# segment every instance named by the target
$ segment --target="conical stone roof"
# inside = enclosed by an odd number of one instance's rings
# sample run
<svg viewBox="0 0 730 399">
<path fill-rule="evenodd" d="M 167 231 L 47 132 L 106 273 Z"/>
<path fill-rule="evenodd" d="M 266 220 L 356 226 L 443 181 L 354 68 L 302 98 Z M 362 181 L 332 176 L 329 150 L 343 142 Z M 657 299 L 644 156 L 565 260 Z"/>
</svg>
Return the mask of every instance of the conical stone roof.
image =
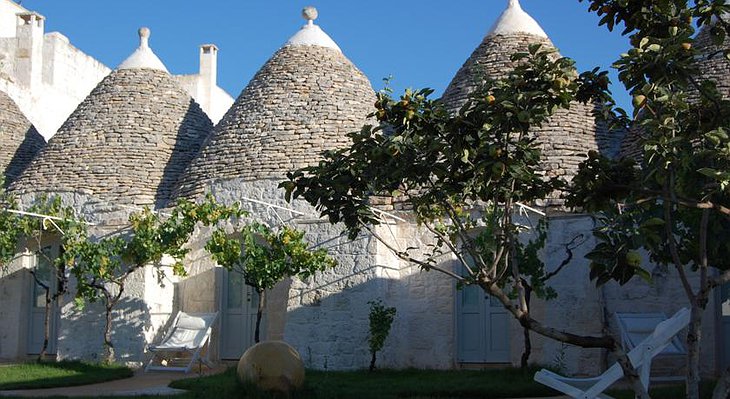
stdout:
<svg viewBox="0 0 730 399">
<path fill-rule="evenodd" d="M 346 134 L 360 129 L 365 122 L 375 100 L 375 94 L 366 76 L 346 58 L 331 38 L 312 22 L 317 13 L 311 7 L 304 11 L 308 23 L 268 60 L 253 78 L 215 129 L 199 156 L 194 160 L 181 182 L 179 192 L 181 196 L 191 197 L 200 194 L 210 181 L 238 178 L 248 181 L 264 179 L 284 179 L 287 172 L 318 163 L 324 150 L 346 147 L 350 143 Z"/>
<path fill-rule="evenodd" d="M 718 45 L 713 42 L 710 33 L 713 25 L 704 25 L 695 39 L 695 48 L 697 52 L 703 55 L 698 62 L 698 66 L 700 73 L 700 78 L 708 80 L 714 80 L 719 91 L 725 98 L 730 98 L 730 61 L 724 56 L 723 51 L 730 48 L 730 38 L 726 37 L 723 43 Z M 730 17 L 722 17 L 727 21 Z M 715 55 L 710 58 L 707 56 L 711 54 Z"/>
<path fill-rule="evenodd" d="M 76 192 L 88 194 L 113 204 L 162 207 L 168 203 L 175 183 L 198 151 L 213 125 L 200 107 L 176 81 L 153 59 L 150 63 L 140 62 L 122 65 L 101 81 L 71 115 L 21 177 L 11 188 L 20 192 Z M 144 47 L 150 31 L 142 29 L 140 33 Z"/>
<path fill-rule="evenodd" d="M 531 44 L 541 44 L 546 47 L 554 48 L 553 44 L 536 21 L 523 10 L 517 0 L 509 0 L 509 5 L 487 35 L 454 77 L 442 97 L 442 101 L 449 111 L 456 112 L 463 106 L 472 92 L 485 82 L 486 78 L 497 79 L 505 77 L 516 65 L 511 59 L 511 55 L 517 52 L 526 52 Z M 577 173 L 578 166 L 586 157 L 587 152 L 591 150 L 600 150 L 612 156 L 616 144 L 603 125 L 598 124 L 593 116 L 593 106 L 573 102 L 569 110 L 560 110 L 540 127 L 533 131 L 541 144 L 543 159 L 543 171 L 550 176 L 561 176 L 570 179 Z"/>
<path fill-rule="evenodd" d="M 45 145 L 45 140 L 23 114 L 14 101 L 5 93 L 0 90 L 0 177 L 4 180 L 6 185 L 18 178 L 32 160 Z"/>
</svg>

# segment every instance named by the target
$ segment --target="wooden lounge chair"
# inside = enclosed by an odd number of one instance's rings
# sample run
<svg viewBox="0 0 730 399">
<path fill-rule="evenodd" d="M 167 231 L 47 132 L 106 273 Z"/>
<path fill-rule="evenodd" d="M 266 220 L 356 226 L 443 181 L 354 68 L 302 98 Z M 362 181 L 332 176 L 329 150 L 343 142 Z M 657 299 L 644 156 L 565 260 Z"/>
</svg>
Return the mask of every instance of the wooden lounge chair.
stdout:
<svg viewBox="0 0 730 399">
<path fill-rule="evenodd" d="M 670 318 L 659 323 L 650 335 L 637 344 L 628 354 L 629 359 L 637 370 L 642 384 L 647 390 L 649 387 L 649 379 L 652 359 L 666 349 L 675 337 L 690 322 L 690 309 L 683 308 Z M 624 376 L 621 366 L 616 363 L 599 376 L 592 378 L 573 378 L 565 377 L 544 369 L 536 372 L 534 380 L 564 393 L 573 398 L 588 399 L 600 398 L 605 399 L 612 399 L 611 397 L 602 393 L 614 383 Z"/>
<path fill-rule="evenodd" d="M 149 345 L 148 349 L 153 355 L 144 371 L 156 370 L 163 371 L 182 371 L 188 374 L 196 361 L 200 362 L 213 367 L 208 355 L 209 349 L 205 350 L 205 357 L 201 358 L 201 352 L 209 343 L 213 323 L 217 320 L 218 313 L 192 313 L 178 312 L 168 333 L 159 345 Z"/>
</svg>

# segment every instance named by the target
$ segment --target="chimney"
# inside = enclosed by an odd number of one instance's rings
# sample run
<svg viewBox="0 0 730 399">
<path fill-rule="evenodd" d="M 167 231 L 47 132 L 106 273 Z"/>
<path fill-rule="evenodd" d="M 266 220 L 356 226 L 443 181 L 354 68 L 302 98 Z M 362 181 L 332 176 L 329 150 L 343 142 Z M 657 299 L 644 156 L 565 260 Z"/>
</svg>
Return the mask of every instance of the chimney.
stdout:
<svg viewBox="0 0 730 399">
<path fill-rule="evenodd" d="M 206 113 L 210 112 L 213 90 L 217 84 L 217 55 L 218 49 L 216 45 L 212 44 L 205 44 L 200 46 L 200 60 L 199 75 L 200 77 L 198 91 L 200 99 L 199 102 Z"/>
<path fill-rule="evenodd" d="M 43 54 L 44 28 L 44 17 L 36 12 L 27 12 L 17 14 L 17 24 L 16 31 L 17 43 L 15 69 L 15 74 L 20 85 L 33 90 L 39 87 L 42 82 Z"/>
</svg>

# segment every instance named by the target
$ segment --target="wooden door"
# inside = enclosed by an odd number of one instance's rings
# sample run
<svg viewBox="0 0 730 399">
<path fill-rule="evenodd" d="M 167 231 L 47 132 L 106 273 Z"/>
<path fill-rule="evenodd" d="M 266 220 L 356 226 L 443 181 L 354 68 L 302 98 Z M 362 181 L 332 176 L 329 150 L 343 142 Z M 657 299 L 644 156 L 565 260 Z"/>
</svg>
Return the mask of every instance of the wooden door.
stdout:
<svg viewBox="0 0 730 399">
<path fill-rule="evenodd" d="M 31 276 L 30 289 L 31 300 L 30 304 L 29 331 L 27 343 L 27 353 L 30 355 L 36 355 L 40 353 L 43 345 L 45 334 L 45 296 L 46 292 L 43 285 L 49 287 L 52 295 L 56 293 L 58 288 L 58 280 L 55 269 L 52 263 L 59 255 L 59 248 L 57 245 L 45 246 L 39 251 L 34 254 L 32 267 L 37 278 Z M 47 354 L 56 354 L 58 313 L 57 301 L 51 305 L 49 344 L 48 342 Z"/>
<path fill-rule="evenodd" d="M 457 346 L 458 362 L 463 363 L 510 363 L 509 338 L 509 315 L 499 301 L 488 295 L 478 286 L 467 286 L 457 292 Z"/>
<path fill-rule="evenodd" d="M 225 279 L 223 300 L 221 344 L 221 359 L 239 359 L 246 350 L 254 344 L 254 334 L 258 302 L 258 294 L 249 286 L 244 283 L 243 276 L 238 272 L 224 272 Z M 262 320 L 262 337 L 264 336 L 263 329 L 264 322 Z"/>
</svg>

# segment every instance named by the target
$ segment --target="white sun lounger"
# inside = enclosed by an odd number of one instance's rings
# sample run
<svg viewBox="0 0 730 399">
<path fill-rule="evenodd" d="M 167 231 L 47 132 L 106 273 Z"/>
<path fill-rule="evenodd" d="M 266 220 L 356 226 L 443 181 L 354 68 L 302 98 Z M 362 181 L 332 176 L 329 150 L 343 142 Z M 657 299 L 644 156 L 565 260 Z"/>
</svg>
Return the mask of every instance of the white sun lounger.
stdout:
<svg viewBox="0 0 730 399">
<path fill-rule="evenodd" d="M 666 314 L 659 312 L 653 313 L 616 313 L 615 317 L 620 330 L 622 345 L 625 351 L 630 351 L 653 332 L 658 324 L 667 319 Z M 686 357 L 687 353 L 686 349 L 679 337 L 675 336 L 664 350 L 656 356 L 657 360 L 661 358 L 672 359 L 682 359 Z M 665 376 L 661 377 L 652 377 L 652 381 L 682 381 L 686 378 L 683 376 Z"/>
<path fill-rule="evenodd" d="M 652 359 L 666 349 L 675 337 L 690 321 L 690 311 L 684 307 L 671 318 L 661 322 L 657 325 L 653 332 L 635 346 L 628 354 L 629 359 L 637 370 L 642 384 L 647 390 L 649 387 L 649 379 Z M 544 369 L 536 372 L 534 380 L 564 393 L 573 398 L 588 399 L 600 398 L 605 399 L 611 399 L 611 397 L 601 393 L 624 376 L 623 371 L 620 365 L 616 363 L 599 376 L 592 378 L 570 378 L 559 375 Z"/>
<path fill-rule="evenodd" d="M 145 371 L 155 370 L 164 371 L 182 371 L 186 373 L 190 372 L 194 363 L 199 361 L 213 367 L 208 355 L 210 351 L 206 349 L 204 358 L 200 357 L 203 348 L 209 343 L 212 327 L 219 313 L 192 313 L 178 312 L 167 335 L 160 344 L 148 346 L 148 350 L 154 354 L 146 366 Z M 156 366 L 155 361 L 159 359 Z"/>
</svg>

